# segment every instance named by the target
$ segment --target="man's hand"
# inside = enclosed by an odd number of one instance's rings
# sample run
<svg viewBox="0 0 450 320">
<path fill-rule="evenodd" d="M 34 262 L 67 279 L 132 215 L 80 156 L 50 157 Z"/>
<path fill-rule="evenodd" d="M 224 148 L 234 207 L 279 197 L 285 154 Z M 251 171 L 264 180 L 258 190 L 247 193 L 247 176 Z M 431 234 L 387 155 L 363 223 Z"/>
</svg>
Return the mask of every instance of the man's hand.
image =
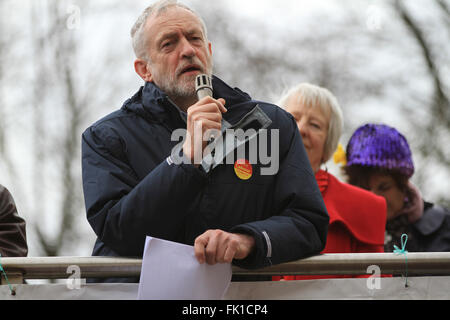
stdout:
<svg viewBox="0 0 450 320">
<path fill-rule="evenodd" d="M 211 265 L 219 263 L 231 263 L 233 259 L 239 259 L 237 260 L 245 259 L 250 253 L 254 247 L 255 241 L 253 237 L 248 235 L 230 233 L 220 230 L 209 230 L 197 238 L 194 245 L 195 255 L 200 264 L 207 263 Z"/>
<path fill-rule="evenodd" d="M 222 113 L 228 112 L 224 105 L 226 103 L 224 99 L 220 99 L 216 100 L 211 97 L 205 97 L 192 106 L 187 111 L 188 118 L 187 121 L 187 134 L 186 139 L 183 145 L 183 151 L 186 157 L 190 159 L 193 164 L 200 165 L 203 158 L 203 151 L 205 148 L 209 137 L 205 137 L 205 133 L 216 131 L 221 132 Z"/>
</svg>

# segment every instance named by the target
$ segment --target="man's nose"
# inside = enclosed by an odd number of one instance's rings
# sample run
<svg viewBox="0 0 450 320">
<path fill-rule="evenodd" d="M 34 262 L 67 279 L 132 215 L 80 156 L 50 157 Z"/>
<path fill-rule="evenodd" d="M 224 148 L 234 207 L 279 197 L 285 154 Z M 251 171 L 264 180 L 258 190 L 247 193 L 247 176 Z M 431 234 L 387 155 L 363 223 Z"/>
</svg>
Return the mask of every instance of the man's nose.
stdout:
<svg viewBox="0 0 450 320">
<path fill-rule="evenodd" d="M 183 38 L 181 42 L 181 56 L 184 57 L 193 57 L 195 54 L 195 49 L 189 41 L 185 38 Z"/>
</svg>

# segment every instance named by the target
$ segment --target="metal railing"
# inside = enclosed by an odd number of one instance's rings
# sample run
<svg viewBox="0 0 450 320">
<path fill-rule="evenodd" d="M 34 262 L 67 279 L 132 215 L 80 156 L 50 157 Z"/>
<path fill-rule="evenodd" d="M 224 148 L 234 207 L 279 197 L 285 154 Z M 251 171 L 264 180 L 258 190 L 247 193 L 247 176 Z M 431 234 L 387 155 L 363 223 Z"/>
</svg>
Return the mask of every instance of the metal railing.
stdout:
<svg viewBox="0 0 450 320">
<path fill-rule="evenodd" d="M 450 275 L 450 252 L 440 253 L 409 253 L 402 255 L 391 253 L 328 254 L 315 256 L 297 261 L 268 267 L 263 269 L 249 270 L 233 267 L 233 275 L 359 275 L 368 274 L 369 266 L 378 266 L 382 274 L 403 274 L 407 268 L 409 276 L 431 275 L 435 276 L 444 275 Z M 27 279 L 67 279 L 72 273 L 70 267 L 75 266 L 80 270 L 82 278 L 139 277 L 143 260 L 131 258 L 97 257 L 30 257 L 26 258 L 2 258 L 1 263 L 11 283 L 20 283 Z"/>
</svg>

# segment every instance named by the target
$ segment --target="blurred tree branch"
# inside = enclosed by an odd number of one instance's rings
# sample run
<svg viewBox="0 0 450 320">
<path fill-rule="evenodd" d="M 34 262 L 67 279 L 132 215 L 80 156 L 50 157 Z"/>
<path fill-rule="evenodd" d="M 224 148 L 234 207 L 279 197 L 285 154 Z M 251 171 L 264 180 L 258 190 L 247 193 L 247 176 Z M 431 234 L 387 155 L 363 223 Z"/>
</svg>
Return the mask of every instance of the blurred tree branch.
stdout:
<svg viewBox="0 0 450 320">
<path fill-rule="evenodd" d="M 396 0 L 394 6 L 401 20 L 412 36 L 420 50 L 427 70 L 433 85 L 433 94 L 421 107 L 428 105 L 430 119 L 427 121 L 422 118 L 413 117 L 410 121 L 416 124 L 419 150 L 428 165 L 433 160 L 445 168 L 444 170 L 448 173 L 450 169 L 450 160 L 448 147 L 450 143 L 450 98 L 444 79 L 440 70 L 440 62 L 433 53 L 434 48 L 431 41 L 427 38 L 427 34 L 424 27 L 420 25 L 406 7 L 406 1 Z M 445 1 L 441 0 L 435 0 L 436 7 L 443 12 L 445 21 L 444 30 L 450 31 L 449 19 L 450 15 L 449 9 Z M 434 172 L 430 172 L 427 168 L 419 168 L 417 175 L 419 181 L 424 181 L 428 180 L 434 176 Z M 450 200 L 446 196 L 436 200 L 445 206 L 450 206 Z"/>
<path fill-rule="evenodd" d="M 425 129 L 428 134 L 428 138 L 423 141 L 421 148 L 425 156 L 429 156 L 430 154 L 434 154 L 438 157 L 439 161 L 450 167 L 450 160 L 444 153 L 443 148 L 447 148 L 449 145 L 437 145 L 433 137 L 436 137 L 439 128 L 443 128 L 446 134 L 450 136 L 450 101 L 443 83 L 439 69 L 439 62 L 433 56 L 431 44 L 427 41 L 426 36 L 419 24 L 414 19 L 401 0 L 395 0 L 395 7 L 399 14 L 403 22 L 410 32 L 421 50 L 427 68 L 434 85 L 434 95 L 430 101 L 431 119 L 425 127 Z M 442 9 L 446 7 L 443 1 L 437 1 Z"/>
<path fill-rule="evenodd" d="M 0 72 L 0 153 L 1 165 L 5 167 L 9 175 L 12 180 L 17 180 L 17 172 L 14 163 L 14 161 L 9 149 L 9 134 L 10 120 L 6 111 L 5 108 L 6 103 L 3 98 L 6 92 L 3 92 L 4 84 L 7 80 L 7 74 L 5 66 L 5 62 L 7 59 L 8 49 L 10 49 L 13 44 L 11 35 L 7 32 L 5 32 L 8 28 L 2 16 L 6 10 L 6 5 L 4 0 L 0 0 Z M 0 181 L 0 183 L 5 183 L 4 181 Z"/>
<path fill-rule="evenodd" d="M 444 12 L 444 14 L 445 12 L 450 19 L 450 9 L 447 3 L 445 2 L 447 1 L 441 0 L 436 0 L 437 3 L 441 8 Z M 449 20 L 446 21 L 449 22 Z"/>
<path fill-rule="evenodd" d="M 46 7 L 49 18 L 49 25 L 41 31 L 43 33 L 34 36 L 36 51 L 35 56 L 38 76 L 53 75 L 56 86 L 61 88 L 61 98 L 63 102 L 60 108 L 64 108 L 64 119 L 59 119 L 64 129 L 58 134 L 59 148 L 48 144 L 46 128 L 48 120 L 46 115 L 44 100 L 50 93 L 45 82 L 35 81 L 35 100 L 33 121 L 34 125 L 35 164 L 34 171 L 35 176 L 34 185 L 34 191 L 39 197 L 43 196 L 42 184 L 49 178 L 39 169 L 43 167 L 44 162 L 50 157 L 60 159 L 60 165 L 53 170 L 60 170 L 58 175 L 61 187 L 61 201 L 58 206 L 61 213 L 59 226 L 51 236 L 45 233 L 39 224 L 34 225 L 36 233 L 45 255 L 50 256 L 59 255 L 67 241 L 75 240 L 77 232 L 74 222 L 76 216 L 81 212 L 82 204 L 80 187 L 81 183 L 77 165 L 79 161 L 79 137 L 81 130 L 82 118 L 85 113 L 79 101 L 73 74 L 76 69 L 77 46 L 72 31 L 66 27 L 66 5 L 59 1 L 50 1 Z M 51 67 L 46 67 L 45 59 L 43 55 L 44 50 L 51 50 Z M 42 205 L 38 205 L 36 214 L 43 213 L 45 209 Z M 55 108 L 51 104 L 49 108 Z M 58 152 L 51 152 L 58 149 Z"/>
</svg>

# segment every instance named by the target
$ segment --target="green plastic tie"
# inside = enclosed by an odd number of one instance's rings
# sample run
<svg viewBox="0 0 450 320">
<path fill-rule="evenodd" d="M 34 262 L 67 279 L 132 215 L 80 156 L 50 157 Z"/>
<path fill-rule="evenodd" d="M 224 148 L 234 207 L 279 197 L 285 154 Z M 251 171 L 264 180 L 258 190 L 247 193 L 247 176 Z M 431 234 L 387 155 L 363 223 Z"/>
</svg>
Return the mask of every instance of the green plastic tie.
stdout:
<svg viewBox="0 0 450 320">
<path fill-rule="evenodd" d="M 407 234 L 403 234 L 401 238 L 401 244 L 402 248 L 401 249 L 394 245 L 394 251 L 392 251 L 396 254 L 403 255 L 405 255 L 406 275 L 405 279 L 406 278 L 405 286 L 407 289 L 408 285 L 408 266 L 407 255 L 408 251 L 406 250 L 406 246 L 408 239 L 408 238 Z"/>
<path fill-rule="evenodd" d="M 4 276 L 7 283 L 11 292 L 11 295 L 15 295 L 15 291 L 12 287 L 9 281 L 6 273 L 1 263 L 1 259 L 2 255 L 0 253 L 0 271 Z"/>
</svg>

